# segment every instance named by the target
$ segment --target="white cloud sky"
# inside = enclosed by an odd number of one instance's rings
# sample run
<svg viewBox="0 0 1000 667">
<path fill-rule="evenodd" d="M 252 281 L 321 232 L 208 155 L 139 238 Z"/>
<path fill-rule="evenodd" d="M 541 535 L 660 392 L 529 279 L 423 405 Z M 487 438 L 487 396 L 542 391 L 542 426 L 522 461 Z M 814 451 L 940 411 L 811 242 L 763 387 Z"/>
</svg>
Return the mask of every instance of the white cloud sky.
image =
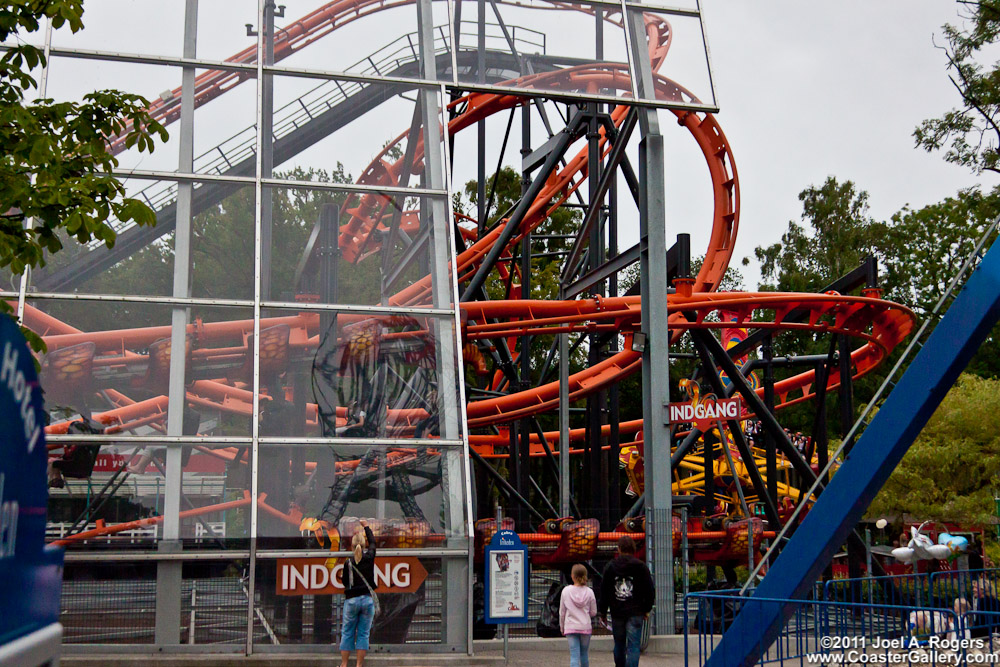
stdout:
<svg viewBox="0 0 1000 667">
<path fill-rule="evenodd" d="M 921 120 L 937 116 L 956 105 L 959 97 L 947 78 L 944 54 L 931 42 L 943 43 L 941 24 L 957 21 L 960 4 L 939 0 L 819 3 L 770 0 L 750 3 L 731 0 L 705 0 L 703 6 L 720 107 L 719 120 L 732 145 L 741 182 L 742 216 L 735 260 L 752 253 L 754 246 L 776 242 L 790 219 L 798 219 L 802 208 L 796 194 L 811 184 L 819 184 L 829 175 L 851 180 L 869 193 L 873 215 L 886 218 L 906 204 L 917 207 L 932 203 L 978 182 L 991 188 L 997 180 L 989 175 L 978 177 L 964 169 L 947 164 L 940 154 L 930 154 L 914 147 L 912 131 Z M 745 275 L 750 289 L 757 284 L 756 266 Z"/>
</svg>

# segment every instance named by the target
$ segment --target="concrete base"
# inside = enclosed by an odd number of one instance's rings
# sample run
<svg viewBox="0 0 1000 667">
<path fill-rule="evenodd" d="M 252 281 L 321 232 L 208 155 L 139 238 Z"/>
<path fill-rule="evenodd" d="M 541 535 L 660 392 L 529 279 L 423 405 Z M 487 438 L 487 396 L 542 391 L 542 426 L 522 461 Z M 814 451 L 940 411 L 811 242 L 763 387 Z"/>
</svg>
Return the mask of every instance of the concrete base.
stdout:
<svg viewBox="0 0 1000 667">
<path fill-rule="evenodd" d="M 563 652 L 567 651 L 565 638 L 520 638 L 509 640 L 511 649 L 524 650 Z M 684 635 L 655 635 L 650 637 L 649 644 L 644 654 L 663 654 L 684 655 Z M 590 652 L 611 652 L 613 648 L 613 638 L 609 635 L 592 636 L 590 644 Z M 502 639 L 474 641 L 474 650 L 478 656 L 483 650 L 495 651 L 499 646 L 502 651 Z M 697 637 L 692 637 L 694 651 L 697 651 Z"/>
<path fill-rule="evenodd" d="M 206 667 L 283 667 L 294 666 L 307 667 L 318 666 L 327 667 L 340 665 L 340 656 L 329 654 L 274 654 L 246 656 L 242 655 L 210 654 L 195 655 L 176 654 L 170 655 L 133 653 L 106 655 L 74 655 L 62 657 L 59 664 L 63 667 L 133 667 L 137 665 L 151 665 L 157 667 L 190 667 L 197 664 Z M 503 656 L 434 655 L 370 654 L 366 657 L 365 665 L 411 667 L 499 667 L 504 665 Z M 353 653 L 349 665 L 354 666 L 355 660 Z"/>
<path fill-rule="evenodd" d="M 62 657 L 60 664 L 66 667 L 123 667 L 149 664 L 158 667 L 186 667 L 197 665 L 216 667 L 277 666 L 335 666 L 340 664 L 340 655 L 332 650 L 322 653 L 292 653 L 243 655 L 237 654 L 183 654 L 145 653 L 133 647 L 127 653 L 113 654 L 69 654 Z M 391 665 L 397 667 L 500 667 L 504 665 L 502 639 L 474 641 L 475 655 L 371 653 L 366 657 L 365 665 Z M 566 639 L 519 638 L 509 640 L 511 664 L 563 664 L 568 654 Z M 685 637 L 681 635 L 652 636 L 644 656 L 671 656 L 675 658 L 683 656 Z M 592 637 L 589 654 L 611 656 L 614 640 L 608 635 Z M 697 637 L 691 637 L 693 654 L 697 656 Z M 349 665 L 354 665 L 353 654 Z"/>
</svg>

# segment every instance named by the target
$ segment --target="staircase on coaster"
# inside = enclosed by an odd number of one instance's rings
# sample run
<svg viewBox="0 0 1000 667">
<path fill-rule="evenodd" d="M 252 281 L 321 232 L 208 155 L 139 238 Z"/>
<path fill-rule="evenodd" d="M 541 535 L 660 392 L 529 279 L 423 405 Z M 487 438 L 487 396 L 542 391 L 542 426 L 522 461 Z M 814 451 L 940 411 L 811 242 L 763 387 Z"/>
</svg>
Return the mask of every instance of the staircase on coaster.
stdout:
<svg viewBox="0 0 1000 667">
<path fill-rule="evenodd" d="M 275 166 L 283 163 L 377 107 L 391 97 L 411 90 L 413 86 L 400 83 L 374 85 L 353 81 L 328 80 L 274 112 L 273 149 Z M 135 194 L 156 212 L 157 225 L 148 227 L 112 223 L 118 236 L 114 248 L 108 249 L 98 242 L 66 265 L 50 271 L 43 269 L 36 272 L 33 282 L 37 289 L 44 292 L 73 290 L 81 283 L 129 257 L 175 228 L 177 183 L 157 183 Z M 194 173 L 212 176 L 253 177 L 255 169 L 255 127 L 249 127 L 195 158 Z M 414 35 L 405 35 L 348 68 L 349 73 L 380 75 L 397 78 L 414 78 L 418 76 L 418 64 Z M 487 84 L 518 78 L 521 64 L 513 52 L 488 49 L 486 53 Z M 195 185 L 191 213 L 197 215 L 239 190 L 240 184 L 209 181 Z M 569 58 L 548 56 L 543 54 L 527 55 L 533 71 L 548 71 L 585 62 Z M 440 70 L 450 73 L 451 57 L 447 36 L 439 30 L 434 43 Z M 456 56 L 459 70 L 475 69 L 478 55 L 475 49 L 460 49 Z M 537 39 L 540 32 L 518 27 L 514 41 L 522 47 L 539 48 L 535 41 L 522 42 L 522 38 Z"/>
</svg>

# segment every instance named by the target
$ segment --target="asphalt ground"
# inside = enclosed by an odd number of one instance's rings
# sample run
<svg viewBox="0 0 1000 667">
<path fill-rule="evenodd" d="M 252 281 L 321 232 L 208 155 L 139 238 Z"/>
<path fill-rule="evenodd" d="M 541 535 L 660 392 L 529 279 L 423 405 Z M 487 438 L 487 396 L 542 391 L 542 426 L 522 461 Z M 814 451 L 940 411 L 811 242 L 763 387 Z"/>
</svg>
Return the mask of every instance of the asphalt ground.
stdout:
<svg viewBox="0 0 1000 667">
<path fill-rule="evenodd" d="M 503 642 L 499 640 L 475 642 L 475 655 L 471 657 L 459 655 L 370 654 L 365 663 L 366 667 L 378 667 L 391 665 L 395 667 L 502 667 L 509 665 L 520 667 L 557 667 L 570 664 L 567 640 L 560 639 L 523 639 L 510 641 L 506 662 L 503 655 Z M 144 665 L 155 667 L 184 667 L 192 665 L 218 667 L 241 665 L 267 666 L 278 665 L 285 667 L 313 665 L 325 667 L 339 665 L 339 654 L 332 646 L 330 652 L 321 654 L 276 654 L 245 656 L 158 654 L 153 655 L 138 653 L 107 655 L 64 655 L 60 663 L 63 667 L 110 667 Z M 684 667 L 683 638 L 677 637 L 666 640 L 654 637 L 640 660 L 640 667 Z M 591 667 L 612 667 L 614 663 L 612 653 L 612 641 L 610 637 L 593 637 L 589 653 Z M 690 664 L 698 665 L 696 648 Z M 353 655 L 349 664 L 354 667 Z"/>
</svg>

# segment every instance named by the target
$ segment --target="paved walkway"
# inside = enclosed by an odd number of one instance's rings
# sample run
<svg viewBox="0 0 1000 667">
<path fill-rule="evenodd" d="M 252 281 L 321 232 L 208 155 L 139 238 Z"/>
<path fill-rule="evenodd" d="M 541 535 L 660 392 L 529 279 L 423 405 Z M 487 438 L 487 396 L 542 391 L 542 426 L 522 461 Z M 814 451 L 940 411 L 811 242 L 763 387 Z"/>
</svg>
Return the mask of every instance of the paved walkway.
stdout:
<svg viewBox="0 0 1000 667">
<path fill-rule="evenodd" d="M 569 664 L 569 654 L 566 639 L 538 639 L 511 641 L 507 664 L 518 667 L 561 667 Z M 654 638 L 649 647 L 640 660 L 640 667 L 684 667 L 683 645 L 678 641 L 669 646 L 663 645 Z M 592 641 L 589 653 L 591 667 L 613 667 L 614 663 L 612 652 L 613 641 L 608 637 L 595 637 Z M 476 642 L 475 654 L 477 659 L 481 657 L 494 657 L 502 666 L 502 640 L 492 642 Z M 697 665 L 696 654 L 691 665 Z"/>
<path fill-rule="evenodd" d="M 325 654 L 278 654 L 246 656 L 158 654 L 76 655 L 64 656 L 60 664 L 66 667 L 116 667 L 120 666 L 185 667 L 196 665 L 211 667 L 280 665 L 284 667 L 301 666 L 339 666 L 339 656 L 332 652 Z M 460 655 L 432 655 L 370 654 L 365 667 L 378 667 L 391 665 L 395 667 L 504 667 L 502 640 L 475 641 L 475 656 L 471 658 Z M 560 667 L 569 663 L 568 647 L 565 639 L 519 639 L 510 641 L 507 665 L 519 667 Z M 682 637 L 666 638 L 654 637 L 640 661 L 640 667 L 685 667 Z M 590 664 L 594 667 L 613 667 L 612 649 L 610 637 L 594 637 L 590 651 Z M 692 666 L 697 664 L 696 655 L 692 660 Z"/>
</svg>

